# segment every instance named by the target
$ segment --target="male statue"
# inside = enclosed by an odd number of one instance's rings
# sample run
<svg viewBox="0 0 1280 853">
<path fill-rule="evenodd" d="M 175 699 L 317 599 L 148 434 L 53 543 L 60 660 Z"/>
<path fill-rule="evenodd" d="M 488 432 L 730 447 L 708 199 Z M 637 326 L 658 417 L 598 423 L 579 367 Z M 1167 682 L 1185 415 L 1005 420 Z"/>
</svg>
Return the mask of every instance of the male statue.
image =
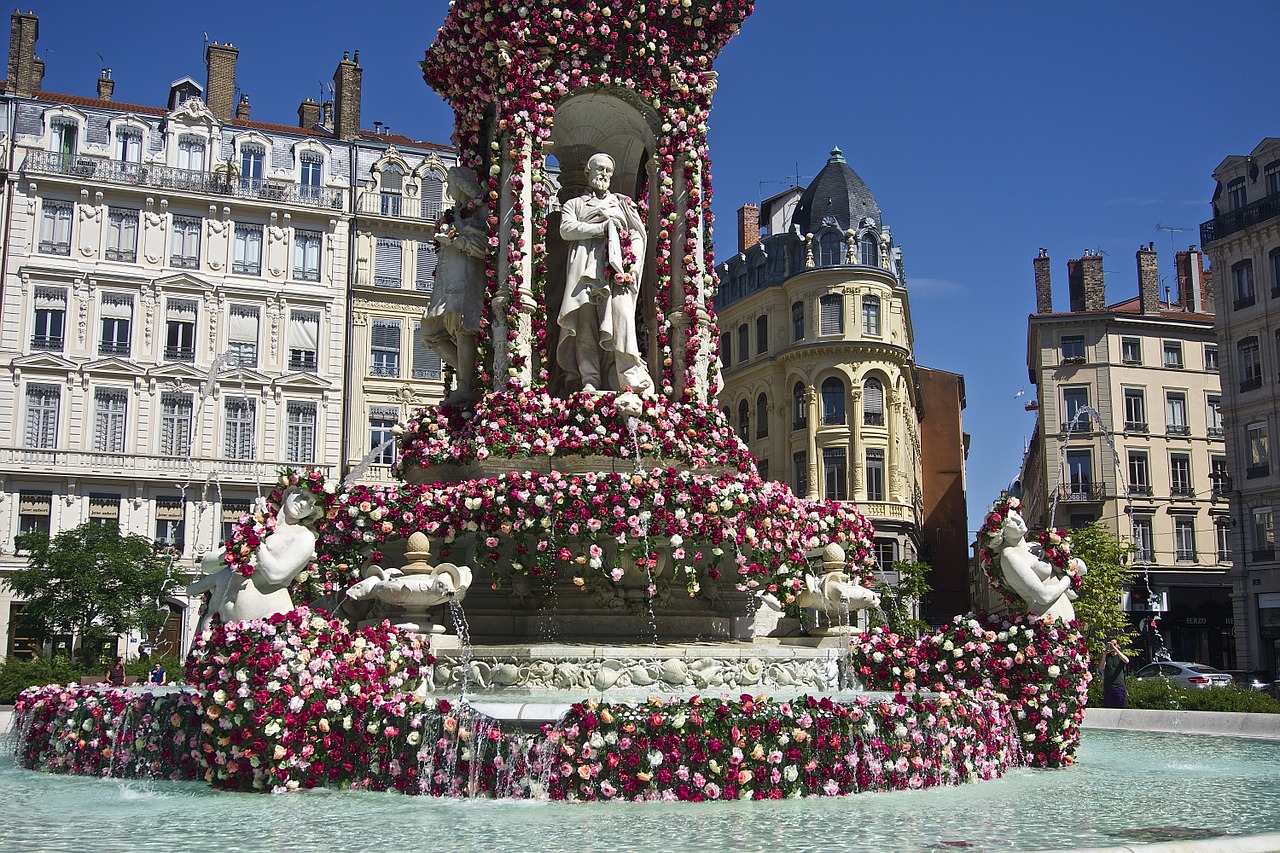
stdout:
<svg viewBox="0 0 1280 853">
<path fill-rule="evenodd" d="M 615 162 L 609 155 L 599 152 L 588 159 L 585 170 L 590 191 L 563 204 L 560 234 L 568 245 L 567 277 L 558 319 L 561 332 L 556 355 L 569 389 L 622 391 L 629 389 L 642 396 L 652 396 L 655 387 L 640 353 L 636 321 L 637 300 L 643 267 L 646 236 L 641 216 L 632 198 L 609 190 Z"/>
</svg>

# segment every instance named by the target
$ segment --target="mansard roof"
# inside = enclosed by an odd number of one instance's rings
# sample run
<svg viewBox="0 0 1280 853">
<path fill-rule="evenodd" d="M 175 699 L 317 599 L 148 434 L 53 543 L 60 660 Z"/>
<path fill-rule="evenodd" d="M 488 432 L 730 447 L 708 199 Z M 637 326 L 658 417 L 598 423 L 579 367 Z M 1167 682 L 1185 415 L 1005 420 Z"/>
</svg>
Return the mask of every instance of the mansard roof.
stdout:
<svg viewBox="0 0 1280 853">
<path fill-rule="evenodd" d="M 795 211 L 793 222 L 802 234 L 817 233 L 824 225 L 833 223 L 842 232 L 852 228 L 857 230 L 864 219 L 870 218 L 878 231 L 882 225 L 880 209 L 873 195 L 863 180 L 848 164 L 839 148 L 833 148 L 829 160 L 805 191 Z"/>
</svg>

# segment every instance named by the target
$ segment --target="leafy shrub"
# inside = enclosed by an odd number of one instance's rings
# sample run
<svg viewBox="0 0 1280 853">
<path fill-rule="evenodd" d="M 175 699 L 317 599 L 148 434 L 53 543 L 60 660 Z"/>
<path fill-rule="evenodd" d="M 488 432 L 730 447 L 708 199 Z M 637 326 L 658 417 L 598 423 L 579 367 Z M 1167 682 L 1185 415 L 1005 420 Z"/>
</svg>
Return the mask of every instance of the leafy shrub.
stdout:
<svg viewBox="0 0 1280 853">
<path fill-rule="evenodd" d="M 105 670 L 95 666 L 91 668 L 74 664 L 67 657 L 57 657 L 50 659 L 24 659 L 14 656 L 9 656 L 0 667 L 0 704 L 13 704 L 20 693 L 28 687 L 77 682 L 84 675 L 96 674 L 105 675 Z"/>
<path fill-rule="evenodd" d="M 1128 707 L 1140 709 L 1205 711 L 1251 713 L 1280 713 L 1280 701 L 1266 694 L 1236 685 L 1198 689 L 1186 687 L 1167 679 L 1152 679 L 1140 681 L 1128 681 L 1127 688 Z M 1100 693 L 1097 706 L 1101 706 Z M 1091 696 L 1090 706 L 1094 706 Z"/>
</svg>

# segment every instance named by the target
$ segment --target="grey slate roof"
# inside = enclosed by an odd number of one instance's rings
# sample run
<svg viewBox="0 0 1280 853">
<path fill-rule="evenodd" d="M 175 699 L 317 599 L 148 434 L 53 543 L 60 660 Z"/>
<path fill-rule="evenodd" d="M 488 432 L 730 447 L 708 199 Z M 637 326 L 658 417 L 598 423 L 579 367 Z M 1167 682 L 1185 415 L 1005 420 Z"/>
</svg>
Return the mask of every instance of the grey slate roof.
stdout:
<svg viewBox="0 0 1280 853">
<path fill-rule="evenodd" d="M 857 229 L 863 218 L 871 217 L 878 231 L 881 226 L 881 212 L 873 195 L 865 183 L 848 164 L 839 148 L 834 148 L 826 165 L 804 192 L 794 214 L 793 222 L 802 234 L 817 233 L 827 218 L 832 216 L 840 230 Z"/>
</svg>

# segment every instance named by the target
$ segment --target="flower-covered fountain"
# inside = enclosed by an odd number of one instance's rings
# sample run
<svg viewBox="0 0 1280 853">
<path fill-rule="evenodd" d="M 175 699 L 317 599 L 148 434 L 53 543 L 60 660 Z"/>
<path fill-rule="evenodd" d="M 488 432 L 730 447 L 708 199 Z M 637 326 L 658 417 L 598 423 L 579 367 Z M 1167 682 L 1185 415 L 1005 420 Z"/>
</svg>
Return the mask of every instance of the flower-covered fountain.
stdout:
<svg viewBox="0 0 1280 853">
<path fill-rule="evenodd" d="M 459 378 L 445 403 L 421 410 L 402 428 L 398 487 L 341 486 L 314 470 L 285 470 L 275 492 L 240 523 L 202 586 L 225 591 L 187 666 L 188 689 L 165 692 L 79 690 L 55 686 L 25 693 L 20 704 L 19 762 L 68 772 L 206 779 L 221 787 L 255 791 L 336 785 L 429 794 L 704 800 L 918 788 L 991 778 L 1022 761 L 1050 767 L 1072 761 L 1088 676 L 1078 625 L 1058 611 L 1004 620 L 965 619 L 922 641 L 856 629 L 858 609 L 873 606 L 871 528 L 848 504 L 806 501 L 760 476 L 754 461 L 713 402 L 719 386 L 706 136 L 717 54 L 753 9 L 750 0 L 659 0 L 622 4 L 579 0 L 457 0 L 422 64 L 425 78 L 454 107 L 461 169 L 451 173 L 456 204 L 441 223 L 439 281 L 423 329 Z M 774 636 L 779 612 L 790 606 L 821 610 L 830 628 L 796 640 Z M 233 621 L 237 597 L 279 596 L 279 565 L 294 572 L 289 592 L 270 618 Z M 285 510 L 301 492 L 323 505 L 317 516 Z M 284 526 L 307 550 L 276 554 Z M 505 713 L 495 699 L 521 701 Z"/>
</svg>

